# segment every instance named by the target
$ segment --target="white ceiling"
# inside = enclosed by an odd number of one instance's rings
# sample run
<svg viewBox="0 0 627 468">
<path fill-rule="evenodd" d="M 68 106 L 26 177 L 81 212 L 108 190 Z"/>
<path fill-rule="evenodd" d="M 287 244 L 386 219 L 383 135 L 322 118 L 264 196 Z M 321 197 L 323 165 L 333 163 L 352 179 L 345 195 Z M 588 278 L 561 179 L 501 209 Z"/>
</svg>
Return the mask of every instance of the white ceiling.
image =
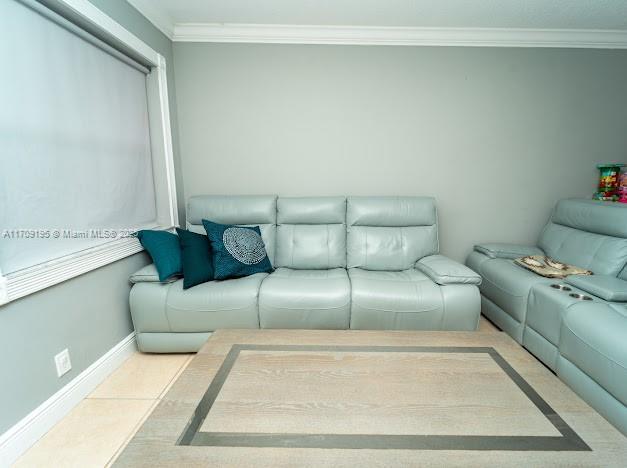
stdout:
<svg viewBox="0 0 627 468">
<path fill-rule="evenodd" d="M 573 29 L 627 29 L 627 1 L 623 0 L 148 0 L 171 24 L 182 23 L 228 23 L 354 26 L 496 28 Z"/>
<path fill-rule="evenodd" d="M 169 36 L 175 40 L 192 40 L 188 37 L 177 38 L 177 29 L 184 36 L 189 35 L 189 27 L 193 24 L 198 32 L 198 26 L 231 27 L 276 25 L 293 30 L 297 27 L 308 26 L 331 27 L 342 30 L 369 27 L 390 29 L 407 28 L 422 30 L 426 28 L 474 30 L 487 28 L 526 30 L 610 31 L 627 33 L 627 0 L 127 0 Z"/>
</svg>

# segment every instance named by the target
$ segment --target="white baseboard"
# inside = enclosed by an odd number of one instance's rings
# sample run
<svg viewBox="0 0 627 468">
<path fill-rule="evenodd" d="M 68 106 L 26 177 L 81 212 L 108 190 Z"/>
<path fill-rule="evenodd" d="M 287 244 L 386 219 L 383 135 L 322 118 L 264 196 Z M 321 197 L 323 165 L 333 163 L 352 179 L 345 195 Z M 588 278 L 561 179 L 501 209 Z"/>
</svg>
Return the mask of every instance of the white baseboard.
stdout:
<svg viewBox="0 0 627 468">
<path fill-rule="evenodd" d="M 96 388 L 100 383 L 116 369 L 131 355 L 136 351 L 135 331 L 117 344 L 104 355 L 30 413 L 6 432 L 0 436 L 0 466 L 7 466 L 16 461 L 19 457 Z"/>
</svg>

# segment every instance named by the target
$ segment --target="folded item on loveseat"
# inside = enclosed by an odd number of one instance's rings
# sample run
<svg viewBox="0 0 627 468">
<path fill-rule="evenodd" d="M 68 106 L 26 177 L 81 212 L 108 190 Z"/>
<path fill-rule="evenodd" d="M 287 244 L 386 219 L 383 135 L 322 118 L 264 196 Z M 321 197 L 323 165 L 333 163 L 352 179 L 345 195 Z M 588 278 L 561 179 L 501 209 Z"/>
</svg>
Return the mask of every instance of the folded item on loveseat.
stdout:
<svg viewBox="0 0 627 468">
<path fill-rule="evenodd" d="M 563 263 L 544 255 L 535 255 L 515 259 L 513 263 L 536 274 L 548 278 L 564 278 L 570 275 L 592 275 L 593 272 L 576 266 Z"/>
</svg>

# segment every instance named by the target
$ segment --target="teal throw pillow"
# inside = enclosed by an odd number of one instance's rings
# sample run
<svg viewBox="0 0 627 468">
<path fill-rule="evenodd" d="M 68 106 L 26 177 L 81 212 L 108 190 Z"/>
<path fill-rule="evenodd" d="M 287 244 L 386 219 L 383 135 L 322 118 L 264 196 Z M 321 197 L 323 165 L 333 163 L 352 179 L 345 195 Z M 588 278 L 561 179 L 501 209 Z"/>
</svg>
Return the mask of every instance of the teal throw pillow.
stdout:
<svg viewBox="0 0 627 468">
<path fill-rule="evenodd" d="M 181 250 L 183 276 L 183 289 L 187 289 L 194 286 L 214 279 L 212 258 L 208 236 L 177 228 Z"/>
<path fill-rule="evenodd" d="M 267 254 L 259 226 L 251 227 L 218 224 L 204 219 L 202 221 L 210 242 L 213 257 L 214 277 L 219 280 L 246 276 L 262 272 L 271 272 L 273 269 Z"/>
<path fill-rule="evenodd" d="M 159 277 L 159 281 L 164 282 L 174 276 L 181 275 L 182 271 L 181 248 L 180 248 L 178 236 L 168 231 L 141 230 L 137 232 L 137 236 L 140 242 L 150 255 L 156 267 Z"/>
</svg>

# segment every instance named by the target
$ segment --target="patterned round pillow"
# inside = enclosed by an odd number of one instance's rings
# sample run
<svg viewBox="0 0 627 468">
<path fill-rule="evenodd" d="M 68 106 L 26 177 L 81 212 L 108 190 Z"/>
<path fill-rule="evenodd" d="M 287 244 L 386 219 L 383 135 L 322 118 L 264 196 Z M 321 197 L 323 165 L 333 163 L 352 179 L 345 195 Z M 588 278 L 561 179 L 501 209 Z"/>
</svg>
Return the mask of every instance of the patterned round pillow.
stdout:
<svg viewBox="0 0 627 468">
<path fill-rule="evenodd" d="M 236 227 L 228 227 L 223 234 L 223 242 L 226 249 L 235 259 L 247 265 L 259 264 L 266 256 L 265 246 L 261 236 L 251 229 Z"/>
</svg>

